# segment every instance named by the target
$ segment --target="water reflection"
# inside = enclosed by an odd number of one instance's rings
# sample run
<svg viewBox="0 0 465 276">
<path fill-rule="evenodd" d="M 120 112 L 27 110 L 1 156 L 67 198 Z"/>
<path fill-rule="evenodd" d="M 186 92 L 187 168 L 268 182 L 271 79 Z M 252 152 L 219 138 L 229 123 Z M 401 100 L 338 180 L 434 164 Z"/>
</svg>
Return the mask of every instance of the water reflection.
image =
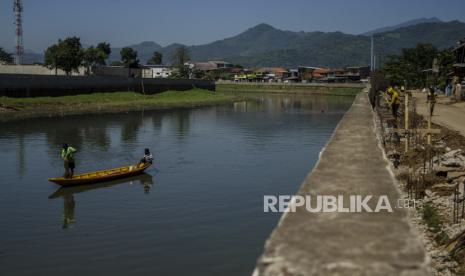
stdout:
<svg viewBox="0 0 465 276">
<path fill-rule="evenodd" d="M 353 96 L 343 96 L 325 95 L 327 96 L 315 95 L 304 96 L 298 95 L 265 95 L 258 93 L 260 94 L 247 94 L 248 100 L 234 103 L 234 108 L 236 111 L 247 112 L 266 111 L 275 113 L 279 113 L 293 111 L 319 113 L 325 112 L 338 113 L 345 112 L 353 99 Z"/>
<path fill-rule="evenodd" d="M 64 200 L 63 219 L 62 229 L 67 229 L 69 226 L 75 222 L 74 216 L 75 206 L 74 196 L 72 194 L 68 194 L 68 195 L 63 196 Z"/>
<path fill-rule="evenodd" d="M 123 121 L 122 123 L 121 136 L 122 141 L 129 142 L 135 142 L 140 128 L 142 127 L 143 123 L 143 117 L 139 116 L 134 116 L 134 119 L 132 120 Z M 143 112 L 141 115 L 143 116 Z"/>
<path fill-rule="evenodd" d="M 17 140 L 16 151 L 17 169 L 18 175 L 22 177 L 25 173 L 27 161 L 25 157 L 26 147 L 35 143 L 35 139 L 43 135 L 48 146 L 47 152 L 53 166 L 62 168 L 59 164 L 59 152 L 62 144 L 67 143 L 78 149 L 77 166 L 79 170 L 100 169 L 111 164 L 106 163 L 109 156 L 113 156 L 120 161 L 110 165 L 120 166 L 122 161 L 132 163 L 139 149 L 134 147 L 154 147 L 163 129 L 168 131 L 169 135 L 173 135 L 178 143 L 185 144 L 190 134 L 194 119 L 193 115 L 198 109 L 180 109 L 180 110 L 160 112 L 135 112 L 124 114 L 90 115 L 84 116 L 72 116 L 50 120 L 46 119 L 37 119 L 6 123 L 0 125 L 0 139 L 4 138 L 8 139 L 9 135 L 14 134 Z M 247 95 L 252 98 L 246 101 L 234 103 L 232 107 L 233 114 L 230 113 L 231 107 L 225 106 L 211 107 L 205 117 L 221 116 L 226 112 L 224 123 L 231 123 L 235 128 L 239 128 L 243 131 L 252 131 L 254 139 L 247 140 L 254 146 L 261 144 L 260 140 L 285 129 L 293 129 L 292 118 L 286 120 L 284 116 L 294 113 L 305 114 L 343 114 L 350 105 L 353 97 L 336 96 L 260 95 Z M 247 124 L 248 116 L 243 113 L 257 112 L 256 118 L 260 119 L 260 113 L 272 114 L 271 121 L 269 115 L 262 115 L 263 119 L 260 124 Z M 142 145 L 136 145 L 140 135 L 151 135 L 150 144 Z M 123 146 L 134 151 L 134 156 L 112 150 Z M 282 125 L 280 129 L 274 128 L 273 121 L 278 121 Z M 324 124 L 328 117 L 314 118 Z M 85 150 L 87 152 L 84 167 L 82 157 Z"/>
<path fill-rule="evenodd" d="M 173 127 L 176 133 L 176 136 L 179 142 L 183 142 L 188 135 L 190 130 L 191 110 L 187 109 L 180 109 L 179 111 L 174 114 L 172 122 L 174 126 Z"/>
<path fill-rule="evenodd" d="M 25 157 L 26 153 L 25 150 L 25 146 L 24 135 L 19 135 L 17 140 L 18 142 L 18 149 L 17 153 L 18 167 L 17 165 L 18 171 L 18 175 L 20 175 L 22 177 L 25 172 L 25 162 L 26 158 Z"/>
<path fill-rule="evenodd" d="M 245 275 L 250 274 L 267 238 L 279 219 L 279 215 L 263 215 L 263 194 L 293 194 L 316 161 L 320 150 L 328 140 L 335 126 L 352 102 L 350 97 L 330 97 L 261 95 L 252 100 L 240 103 L 195 109 L 73 116 L 16 121 L 0 124 L 0 154 L 2 158 L 0 205 L 0 226 L 0 236 L 8 241 L 0 244 L 0 269 L 12 275 L 51 275 L 62 273 L 77 275 L 110 273 L 114 275 L 140 274 L 181 275 Z M 99 184 L 58 189 L 46 179 L 62 173 L 60 150 L 63 141 L 77 147 L 77 173 L 127 165 L 138 161 L 147 146 L 156 155 L 157 183 L 148 175 Z M 174 273 L 172 263 L 180 263 Z M 45 254 L 43 248 L 50 248 Z"/>
<path fill-rule="evenodd" d="M 154 184 L 154 181 L 152 175 L 145 173 L 139 175 L 128 178 L 117 180 L 94 184 L 76 186 L 68 187 L 61 187 L 48 197 L 50 199 L 56 199 L 62 197 L 64 201 L 63 210 L 63 219 L 62 228 L 66 229 L 76 222 L 75 218 L 75 214 L 76 202 L 73 195 L 99 189 L 110 188 L 116 185 L 126 183 L 133 185 L 134 183 L 138 183 L 142 185 L 144 194 L 148 194 Z"/>
</svg>

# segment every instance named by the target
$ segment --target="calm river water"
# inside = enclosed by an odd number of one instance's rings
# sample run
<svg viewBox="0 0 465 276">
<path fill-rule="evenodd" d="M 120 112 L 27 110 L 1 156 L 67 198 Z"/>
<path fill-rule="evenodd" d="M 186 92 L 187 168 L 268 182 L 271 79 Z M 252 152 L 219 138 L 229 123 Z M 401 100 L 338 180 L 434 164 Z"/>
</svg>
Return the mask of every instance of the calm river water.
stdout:
<svg viewBox="0 0 465 276">
<path fill-rule="evenodd" d="M 296 192 L 304 178 L 314 165 L 320 152 L 343 114 L 351 105 L 353 97 L 321 96 L 268 96 L 257 96 L 257 101 L 242 102 L 224 106 L 169 111 L 102 115 L 26 120 L 0 124 L 0 186 L 0 275 L 250 275 L 261 252 L 265 241 L 278 221 L 280 214 L 263 213 L 263 195 L 292 194 Z M 108 168 L 134 163 L 143 155 L 144 147 L 149 147 L 155 155 L 155 165 L 143 175 L 129 179 L 92 186 L 60 189 L 46 178 L 61 175 L 63 170 L 59 154 L 62 142 L 67 142 L 79 150 L 77 157 L 77 171 L 82 172 Z"/>
</svg>

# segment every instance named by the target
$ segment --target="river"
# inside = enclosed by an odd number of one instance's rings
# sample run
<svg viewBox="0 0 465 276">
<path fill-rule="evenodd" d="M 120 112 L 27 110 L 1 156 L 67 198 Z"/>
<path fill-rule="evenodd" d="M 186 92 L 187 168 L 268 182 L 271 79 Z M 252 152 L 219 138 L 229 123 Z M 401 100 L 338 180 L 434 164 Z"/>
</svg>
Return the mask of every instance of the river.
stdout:
<svg viewBox="0 0 465 276">
<path fill-rule="evenodd" d="M 263 249 L 264 243 L 279 220 L 280 214 L 263 213 L 263 195 L 294 194 L 317 160 L 319 153 L 330 137 L 339 120 L 352 103 L 353 97 L 332 96 L 258 95 L 252 100 L 221 106 L 201 108 L 99 115 L 87 115 L 14 121 L 0 124 L 1 187 L 0 200 L 0 275 L 250 275 Z M 78 149 L 76 157 L 77 172 L 85 172 L 131 164 L 140 159 L 146 146 L 154 153 L 155 162 L 146 174 L 128 179 L 95 185 L 61 189 L 46 178 L 63 175 L 63 165 L 59 155 L 61 146 L 65 142 Z"/>
</svg>

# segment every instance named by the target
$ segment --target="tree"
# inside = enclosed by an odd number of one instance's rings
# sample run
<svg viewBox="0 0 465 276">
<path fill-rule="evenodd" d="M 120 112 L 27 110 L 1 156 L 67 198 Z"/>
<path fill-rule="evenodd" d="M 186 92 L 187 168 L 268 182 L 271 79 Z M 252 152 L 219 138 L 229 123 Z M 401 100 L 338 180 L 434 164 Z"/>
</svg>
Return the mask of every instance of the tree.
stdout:
<svg viewBox="0 0 465 276">
<path fill-rule="evenodd" d="M 8 53 L 2 48 L 0 46 L 0 63 L 4 63 L 9 64 L 13 63 L 13 58 L 12 54 Z"/>
<path fill-rule="evenodd" d="M 55 70 L 55 75 L 57 75 L 58 66 L 60 57 L 59 48 L 60 47 L 56 44 L 53 45 L 47 48 L 44 54 L 44 65 L 49 68 Z"/>
<path fill-rule="evenodd" d="M 172 60 L 172 64 L 176 66 L 177 66 L 177 77 L 182 78 L 189 78 L 190 72 L 190 68 L 184 64 L 190 60 L 190 54 L 188 49 L 184 46 L 179 46 L 181 47 L 176 48 L 171 58 Z"/>
<path fill-rule="evenodd" d="M 112 51 L 111 52 L 111 47 L 109 43 L 103 42 L 102 42 L 98 44 L 96 48 L 102 52 L 103 53 L 101 57 L 103 57 L 103 60 L 99 60 L 98 63 L 100 65 L 104 65 L 106 64 L 105 60 L 108 59 L 108 58 Z"/>
<path fill-rule="evenodd" d="M 453 65 L 455 61 L 455 56 L 452 50 L 448 49 L 447 49 L 440 51 L 437 58 L 438 60 L 439 71 L 438 76 L 438 84 L 441 88 L 445 89 L 447 82 L 449 76 L 447 75 L 451 72 L 453 72 Z"/>
<path fill-rule="evenodd" d="M 96 49 L 92 46 L 90 46 L 90 47 L 84 50 L 83 57 L 83 64 L 86 68 L 86 74 L 90 74 L 91 67 L 92 67 L 95 62 L 96 57 L 95 57 L 97 53 Z"/>
<path fill-rule="evenodd" d="M 432 68 L 433 61 L 438 55 L 438 50 L 431 44 L 419 44 L 414 48 L 403 49 L 401 55 L 392 55 L 388 57 L 388 61 L 384 65 L 382 69 L 386 76 L 392 83 L 400 85 L 405 85 L 408 87 L 412 87 L 417 88 L 427 86 L 427 75 L 424 71 Z"/>
<path fill-rule="evenodd" d="M 80 38 L 76 37 L 69 37 L 64 40 L 59 39 L 58 43 L 51 46 L 45 51 L 45 65 L 50 68 L 54 68 L 56 73 L 58 69 L 62 69 L 68 75 L 70 75 L 72 71 L 78 72 L 79 68 L 83 61 L 84 52 L 82 46 L 80 42 Z"/>
<path fill-rule="evenodd" d="M 187 47 L 185 46 L 181 46 L 177 48 L 176 48 L 172 56 L 172 64 L 176 66 L 183 66 L 186 62 L 190 61 L 190 53 Z"/>
<path fill-rule="evenodd" d="M 120 51 L 121 59 L 121 60 L 126 67 L 130 68 L 134 68 L 138 66 L 139 62 L 139 61 L 137 58 L 137 51 L 136 51 L 129 47 L 125 47 Z"/>
<path fill-rule="evenodd" d="M 91 46 L 83 51 L 83 64 L 86 68 L 86 74 L 90 74 L 91 69 L 93 66 L 100 65 L 104 65 L 106 64 L 105 60 L 108 59 L 110 52 L 111 54 L 110 44 L 104 42 L 97 44 L 97 47 Z"/>
<path fill-rule="evenodd" d="M 155 51 L 150 59 L 149 59 L 147 63 L 149 64 L 153 64 L 158 65 L 162 64 L 163 55 L 159 52 Z"/>
</svg>

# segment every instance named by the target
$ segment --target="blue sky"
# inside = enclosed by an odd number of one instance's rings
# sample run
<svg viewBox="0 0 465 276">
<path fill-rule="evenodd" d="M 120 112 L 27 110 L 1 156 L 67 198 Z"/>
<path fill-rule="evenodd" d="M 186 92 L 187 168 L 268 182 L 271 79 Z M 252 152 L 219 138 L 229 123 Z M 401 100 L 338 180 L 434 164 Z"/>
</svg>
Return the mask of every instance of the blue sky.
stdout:
<svg viewBox="0 0 465 276">
<path fill-rule="evenodd" d="M 355 34 L 421 17 L 437 17 L 445 21 L 456 20 L 465 21 L 465 0 L 350 0 L 317 0 L 227 0 L 167 0 L 163 1 L 155 0 L 23 0 L 24 6 L 23 24 L 25 48 L 37 51 L 42 51 L 59 38 L 75 35 L 80 37 L 84 44 L 94 44 L 105 40 L 116 46 L 123 46 L 144 41 L 154 41 L 164 46 L 174 42 L 190 45 L 207 43 L 237 34 L 259 23 L 268 23 L 279 29 L 298 31 L 339 31 Z M 14 46 L 13 0 L 0 0 L 0 46 L 10 50 Z"/>
</svg>

